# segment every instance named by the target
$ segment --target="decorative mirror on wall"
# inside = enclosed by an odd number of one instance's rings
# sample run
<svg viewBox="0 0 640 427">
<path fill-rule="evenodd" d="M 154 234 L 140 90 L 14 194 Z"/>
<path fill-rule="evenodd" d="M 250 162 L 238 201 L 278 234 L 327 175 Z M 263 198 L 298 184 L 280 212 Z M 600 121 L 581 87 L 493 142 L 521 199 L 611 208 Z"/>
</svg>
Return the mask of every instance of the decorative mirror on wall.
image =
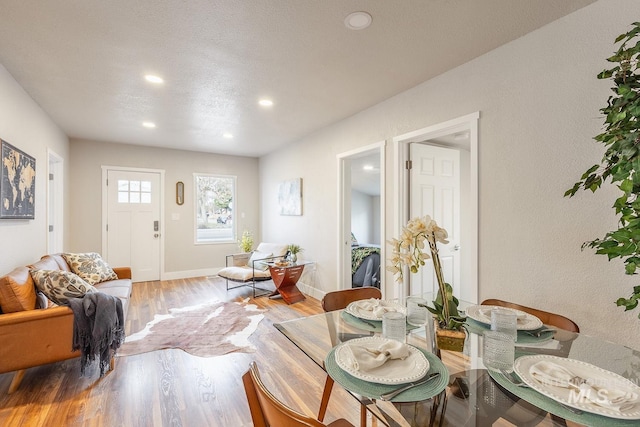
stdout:
<svg viewBox="0 0 640 427">
<path fill-rule="evenodd" d="M 184 201 L 184 184 L 181 180 L 176 183 L 176 201 L 177 205 L 183 205 Z"/>
</svg>

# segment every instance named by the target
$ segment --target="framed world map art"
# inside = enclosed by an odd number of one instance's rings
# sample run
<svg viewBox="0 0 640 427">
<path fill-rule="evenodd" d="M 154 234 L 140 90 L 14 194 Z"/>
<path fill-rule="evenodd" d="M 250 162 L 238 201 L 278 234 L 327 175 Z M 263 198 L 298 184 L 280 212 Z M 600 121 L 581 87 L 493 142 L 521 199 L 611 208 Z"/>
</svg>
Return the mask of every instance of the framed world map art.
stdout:
<svg viewBox="0 0 640 427">
<path fill-rule="evenodd" d="M 1 163 L 0 186 L 0 219 L 34 219 L 35 215 L 35 188 L 36 168 L 35 159 L 3 140 L 0 140 L 1 144 L 1 155 L 0 159 Z"/>
</svg>

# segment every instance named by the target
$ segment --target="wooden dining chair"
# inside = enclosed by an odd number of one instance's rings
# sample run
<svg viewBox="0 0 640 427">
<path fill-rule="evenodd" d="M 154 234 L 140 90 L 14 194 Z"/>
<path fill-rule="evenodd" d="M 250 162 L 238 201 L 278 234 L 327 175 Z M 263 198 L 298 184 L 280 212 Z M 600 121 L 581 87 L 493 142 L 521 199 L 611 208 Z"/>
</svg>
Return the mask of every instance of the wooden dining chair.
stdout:
<svg viewBox="0 0 640 427">
<path fill-rule="evenodd" d="M 533 315 L 537 317 L 546 325 L 552 326 L 571 332 L 579 333 L 580 331 L 579 326 L 572 320 L 564 316 L 558 314 L 545 311 L 498 299 L 486 299 L 480 304 L 485 305 L 493 305 L 516 309 Z M 566 422 L 562 419 L 554 414 L 550 414 L 550 416 L 558 425 L 567 426 Z"/>
<path fill-rule="evenodd" d="M 380 289 L 373 287 L 359 287 L 357 288 L 352 288 L 329 292 L 324 296 L 321 303 L 324 311 L 326 312 L 344 309 L 352 302 L 360 300 L 372 298 L 381 299 L 382 295 Z"/>
<path fill-rule="evenodd" d="M 321 302 L 324 311 L 327 312 L 339 310 L 346 308 L 350 303 L 355 301 L 373 298 L 381 299 L 382 295 L 380 289 L 373 287 L 360 287 L 328 292 L 323 298 Z M 334 380 L 327 374 L 318 415 L 319 422 L 323 420 L 327 409 L 329 400 L 334 383 Z M 361 412 L 360 423 L 361 427 L 365 427 L 367 418 L 366 406 L 361 405 Z"/>
<path fill-rule="evenodd" d="M 573 321 L 565 316 L 529 307 L 510 302 L 497 299 L 486 299 L 480 304 L 485 305 L 493 305 L 516 309 L 533 315 L 537 317 L 545 324 L 569 331 L 579 333 L 580 331 L 578 325 Z"/>
<path fill-rule="evenodd" d="M 313 418 L 298 412 L 287 406 L 274 396 L 265 386 L 261 379 L 256 362 L 252 362 L 248 371 L 244 374 L 242 378 L 254 427 L 355 427 L 351 423 L 344 419 L 338 419 L 329 424 L 325 424 Z"/>
</svg>

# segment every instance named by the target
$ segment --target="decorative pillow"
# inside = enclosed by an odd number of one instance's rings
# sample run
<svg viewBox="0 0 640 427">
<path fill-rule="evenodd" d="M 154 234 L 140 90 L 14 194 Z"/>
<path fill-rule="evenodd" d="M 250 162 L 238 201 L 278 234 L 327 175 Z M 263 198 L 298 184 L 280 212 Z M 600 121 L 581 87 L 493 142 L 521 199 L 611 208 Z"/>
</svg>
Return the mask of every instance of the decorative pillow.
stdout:
<svg viewBox="0 0 640 427">
<path fill-rule="evenodd" d="M 110 280 L 117 280 L 118 278 L 115 272 L 111 268 L 101 257 L 98 253 L 66 253 L 62 255 L 69 265 L 72 272 L 74 273 L 91 285 Z"/>
<path fill-rule="evenodd" d="M 9 313 L 27 310 L 33 310 L 36 306 L 36 289 L 30 276 L 28 267 L 22 266 L 15 269 L 10 273 L 0 277 L 0 307 L 2 307 L 2 312 Z"/>
<path fill-rule="evenodd" d="M 256 270 L 265 271 L 269 268 L 268 264 L 264 261 L 256 261 L 254 265 L 254 267 Z"/>
<path fill-rule="evenodd" d="M 264 271 L 268 269 L 268 265 L 263 261 L 258 261 L 272 256 L 271 253 L 262 252 L 258 251 L 254 251 L 250 257 L 247 265 L 250 267 L 255 267 L 256 270 L 260 270 Z M 254 263 L 255 260 L 255 265 Z"/>
<path fill-rule="evenodd" d="M 69 298 L 78 298 L 83 297 L 86 293 L 99 292 L 96 288 L 86 282 L 81 278 L 73 273 L 61 270 L 32 270 L 31 275 L 38 289 L 43 293 L 52 301 L 60 305 L 67 305 Z"/>
</svg>

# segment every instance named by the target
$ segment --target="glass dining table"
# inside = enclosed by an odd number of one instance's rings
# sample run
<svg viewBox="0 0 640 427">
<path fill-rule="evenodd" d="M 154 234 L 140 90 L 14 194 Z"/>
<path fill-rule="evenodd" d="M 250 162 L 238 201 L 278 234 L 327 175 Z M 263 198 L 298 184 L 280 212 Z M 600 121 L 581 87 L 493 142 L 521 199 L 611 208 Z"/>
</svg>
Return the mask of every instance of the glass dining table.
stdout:
<svg viewBox="0 0 640 427">
<path fill-rule="evenodd" d="M 398 426 L 565 426 L 570 420 L 574 425 L 620 427 L 640 426 L 640 416 L 610 416 L 590 411 L 580 411 L 548 397 L 531 388 L 515 384 L 500 373 L 485 369 L 482 358 L 483 332 L 488 326 L 468 320 L 468 333 L 463 353 L 435 349 L 432 328 L 408 326 L 406 342 L 432 357 L 438 357 L 443 362 L 445 382 L 441 391 L 427 399 L 412 401 L 383 401 L 374 393 L 369 394 L 351 386 L 349 382 L 341 381 L 345 375 L 332 375 L 333 379 L 344 388 L 379 420 L 377 425 Z M 547 355 L 581 361 L 620 375 L 638 386 L 640 379 L 640 351 L 595 337 L 561 330 L 551 333 L 553 339 L 537 340 L 531 337 L 521 339 L 520 332 L 516 349 L 516 361 L 520 356 Z M 355 318 L 343 309 L 274 324 L 277 329 L 319 366 L 331 373 L 328 363 L 333 361 L 336 346 L 351 339 L 381 335 L 381 323 Z M 635 410 L 640 411 L 640 403 Z"/>
</svg>

